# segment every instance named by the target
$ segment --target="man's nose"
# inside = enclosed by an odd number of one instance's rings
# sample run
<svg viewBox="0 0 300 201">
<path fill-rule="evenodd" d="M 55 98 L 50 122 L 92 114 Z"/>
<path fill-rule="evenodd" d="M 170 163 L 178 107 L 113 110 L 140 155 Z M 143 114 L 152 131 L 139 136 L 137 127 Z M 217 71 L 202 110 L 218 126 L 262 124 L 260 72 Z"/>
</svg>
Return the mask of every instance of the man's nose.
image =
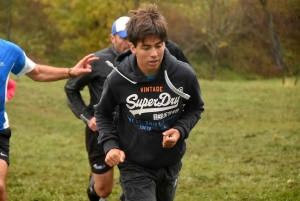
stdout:
<svg viewBox="0 0 300 201">
<path fill-rule="evenodd" d="M 156 48 L 152 48 L 151 51 L 150 56 L 152 57 L 156 57 L 158 54 Z"/>
</svg>

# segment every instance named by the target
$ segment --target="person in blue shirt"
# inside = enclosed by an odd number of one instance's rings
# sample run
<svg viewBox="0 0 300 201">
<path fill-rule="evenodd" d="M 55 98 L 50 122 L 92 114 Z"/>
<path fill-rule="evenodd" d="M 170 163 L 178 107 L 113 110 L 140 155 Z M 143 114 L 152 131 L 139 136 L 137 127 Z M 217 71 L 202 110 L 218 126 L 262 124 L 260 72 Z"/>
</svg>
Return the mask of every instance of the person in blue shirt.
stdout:
<svg viewBox="0 0 300 201">
<path fill-rule="evenodd" d="M 9 142 L 11 135 L 11 131 L 9 125 L 8 117 L 5 109 L 7 88 L 8 81 L 10 73 L 11 72 L 19 77 L 25 75 L 35 81 L 40 82 L 47 82 L 59 80 L 68 78 L 72 77 L 76 77 L 91 72 L 91 67 L 89 63 L 99 59 L 92 54 L 87 55 L 81 60 L 72 68 L 64 68 L 54 67 L 46 65 L 37 64 L 30 60 L 19 46 L 13 43 L 0 38 L 0 201 L 7 201 L 7 196 L 6 191 L 5 184 L 9 163 Z"/>
</svg>

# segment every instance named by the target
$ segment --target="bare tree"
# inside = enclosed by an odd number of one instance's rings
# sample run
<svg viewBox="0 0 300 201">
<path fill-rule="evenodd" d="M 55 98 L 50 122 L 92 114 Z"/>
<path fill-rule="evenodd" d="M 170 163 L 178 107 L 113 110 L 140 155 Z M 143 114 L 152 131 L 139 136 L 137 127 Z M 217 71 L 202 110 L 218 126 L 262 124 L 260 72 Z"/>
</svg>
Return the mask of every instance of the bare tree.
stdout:
<svg viewBox="0 0 300 201">
<path fill-rule="evenodd" d="M 205 46 L 211 54 L 212 58 L 212 80 L 216 79 L 219 65 L 219 57 L 222 52 L 230 43 L 233 40 L 234 36 L 245 31 L 246 29 L 246 25 L 244 19 L 243 11 L 240 5 L 240 1 L 236 0 L 210 0 L 194 1 L 190 1 L 185 4 L 189 5 L 186 9 L 181 12 L 185 13 L 189 18 L 189 22 L 192 28 L 191 39 L 193 42 L 187 48 L 186 52 L 199 50 L 201 47 Z"/>
<path fill-rule="evenodd" d="M 285 74 L 288 69 L 285 66 L 283 58 L 281 51 L 280 45 L 280 41 L 276 32 L 274 28 L 273 17 L 272 13 L 268 7 L 267 5 L 268 1 L 269 0 L 259 0 L 259 1 L 262 6 L 266 16 L 268 24 L 270 35 L 272 43 L 272 48 L 277 65 L 279 69 L 282 73 L 282 84 L 286 83 L 285 82 Z"/>
</svg>

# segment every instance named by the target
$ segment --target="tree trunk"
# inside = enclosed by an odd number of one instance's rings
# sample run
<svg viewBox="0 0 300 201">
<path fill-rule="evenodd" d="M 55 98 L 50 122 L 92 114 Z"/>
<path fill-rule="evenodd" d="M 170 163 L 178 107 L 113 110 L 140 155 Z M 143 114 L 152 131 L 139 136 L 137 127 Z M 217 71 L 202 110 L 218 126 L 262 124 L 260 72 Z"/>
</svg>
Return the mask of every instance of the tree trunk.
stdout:
<svg viewBox="0 0 300 201">
<path fill-rule="evenodd" d="M 215 80 L 217 77 L 218 61 L 218 50 L 215 50 L 212 56 L 212 80 Z"/>
<path fill-rule="evenodd" d="M 10 0 L 5 0 L 5 5 L 7 13 L 7 31 L 6 36 L 7 34 L 7 40 L 10 41 L 11 41 L 11 4 Z"/>
<path fill-rule="evenodd" d="M 299 67 L 296 73 L 296 78 L 294 84 L 296 87 L 300 73 L 300 70 Z"/>
<path fill-rule="evenodd" d="M 272 13 L 267 6 L 267 0 L 259 0 L 262 6 L 267 17 L 270 34 L 271 39 L 272 43 L 272 48 L 277 65 L 279 69 L 282 73 L 282 82 L 284 85 L 285 81 L 285 74 L 287 69 L 286 68 L 283 59 L 282 52 L 281 54 L 280 42 L 277 34 L 274 29 L 273 18 Z"/>
</svg>

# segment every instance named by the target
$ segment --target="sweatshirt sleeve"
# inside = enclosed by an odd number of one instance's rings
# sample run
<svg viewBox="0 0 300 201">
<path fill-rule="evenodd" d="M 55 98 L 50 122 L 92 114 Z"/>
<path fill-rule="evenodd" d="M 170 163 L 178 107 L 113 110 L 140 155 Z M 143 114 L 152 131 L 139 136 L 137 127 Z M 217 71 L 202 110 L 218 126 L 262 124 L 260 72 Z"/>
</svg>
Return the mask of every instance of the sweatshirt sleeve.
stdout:
<svg viewBox="0 0 300 201">
<path fill-rule="evenodd" d="M 100 101 L 97 105 L 94 106 L 95 112 L 96 122 L 98 129 L 99 134 L 98 139 L 98 143 L 99 143 L 101 147 L 102 145 L 106 154 L 110 149 L 116 148 L 119 148 L 118 144 L 118 140 L 117 133 L 115 129 L 114 119 L 115 109 L 118 103 L 113 93 L 113 89 L 110 86 L 110 81 L 111 80 L 107 79 L 104 84 L 104 86 L 102 94 Z"/>
<path fill-rule="evenodd" d="M 187 93 L 191 95 L 190 99 L 186 101 L 184 107 L 184 111 L 181 116 L 181 117 L 176 123 L 173 127 L 174 128 L 180 131 L 181 135 L 181 139 L 185 139 L 188 138 L 190 132 L 197 123 L 201 118 L 201 114 L 204 110 L 204 103 L 201 96 L 201 92 L 199 83 L 197 78 L 196 75 L 191 80 L 191 85 Z"/>
<path fill-rule="evenodd" d="M 64 89 L 67 96 L 67 99 L 68 105 L 71 110 L 77 118 L 81 119 L 87 123 L 93 116 L 87 110 L 87 106 L 84 101 L 82 97 L 81 92 L 84 88 L 86 86 L 91 82 L 92 78 L 92 73 L 88 73 L 90 74 L 85 74 L 81 76 L 74 78 L 70 78 L 66 83 Z"/>
</svg>

